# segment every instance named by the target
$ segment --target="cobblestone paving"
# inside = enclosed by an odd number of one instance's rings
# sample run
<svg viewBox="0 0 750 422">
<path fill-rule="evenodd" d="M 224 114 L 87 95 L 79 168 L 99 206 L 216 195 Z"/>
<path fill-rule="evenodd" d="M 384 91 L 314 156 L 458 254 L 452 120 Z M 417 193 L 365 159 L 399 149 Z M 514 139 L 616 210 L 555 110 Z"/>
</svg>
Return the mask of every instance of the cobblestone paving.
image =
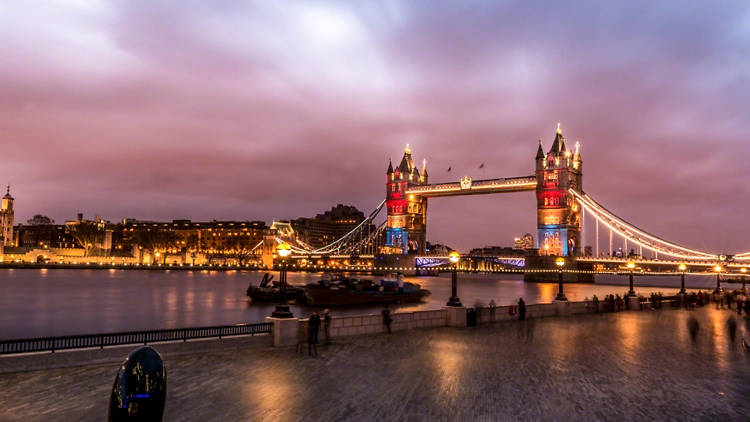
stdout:
<svg viewBox="0 0 750 422">
<path fill-rule="evenodd" d="M 725 328 L 730 312 L 702 309 L 694 312 L 666 310 L 569 317 L 494 324 L 470 329 L 438 328 L 346 339 L 320 348 L 320 358 L 296 354 L 294 350 L 257 347 L 245 350 L 165 357 L 169 375 L 166 421 L 317 420 L 324 421 L 527 420 L 747 420 L 750 413 L 750 357 L 739 345 L 745 324 L 741 321 L 734 343 Z M 10 421 L 87 421 L 103 419 L 116 364 L 17 373 L 0 375 L 0 419 Z M 701 326 L 694 343 L 686 328 L 689 315 L 697 317 Z"/>
</svg>

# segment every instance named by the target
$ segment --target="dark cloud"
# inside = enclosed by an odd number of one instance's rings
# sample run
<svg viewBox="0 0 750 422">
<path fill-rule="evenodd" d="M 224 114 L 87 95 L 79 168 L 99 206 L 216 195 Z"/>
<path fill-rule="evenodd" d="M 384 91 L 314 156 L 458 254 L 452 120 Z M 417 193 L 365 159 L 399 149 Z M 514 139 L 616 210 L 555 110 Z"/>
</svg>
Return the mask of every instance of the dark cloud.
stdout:
<svg viewBox="0 0 750 422">
<path fill-rule="evenodd" d="M 0 46 L 0 135 L 2 139 L 3 177 L 12 182 L 20 221 L 40 211 L 59 220 L 72 217 L 77 209 L 111 218 L 275 219 L 314 214 L 342 201 L 369 210 L 381 201 L 388 156 L 398 161 L 405 143 L 411 143 L 416 159 L 427 158 L 432 181 L 450 180 L 466 173 L 476 178 L 531 175 L 538 137 L 548 147 L 559 120 L 568 138 L 582 142 L 586 191 L 619 215 L 649 231 L 691 247 L 716 251 L 750 250 L 750 228 L 744 219 L 750 189 L 744 181 L 750 173 L 748 50 L 750 12 L 743 2 L 631 2 L 615 6 L 594 1 L 570 5 L 529 2 L 134 2 L 61 3 L 34 9 L 10 2 L 0 17 L 4 42 Z M 520 193 L 502 196 L 434 199 L 430 202 L 428 238 L 462 248 L 511 242 L 513 237 L 535 229 L 534 195 Z"/>
</svg>

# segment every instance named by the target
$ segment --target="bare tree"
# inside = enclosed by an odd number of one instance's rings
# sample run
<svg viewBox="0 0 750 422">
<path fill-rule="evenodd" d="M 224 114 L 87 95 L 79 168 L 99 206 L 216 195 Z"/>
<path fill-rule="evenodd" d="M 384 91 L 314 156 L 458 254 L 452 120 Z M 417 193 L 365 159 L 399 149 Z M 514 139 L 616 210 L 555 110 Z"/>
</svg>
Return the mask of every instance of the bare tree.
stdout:
<svg viewBox="0 0 750 422">
<path fill-rule="evenodd" d="M 72 224 L 68 224 L 67 226 L 72 236 L 76 241 L 84 250 L 84 256 L 90 256 L 91 253 L 101 241 L 103 233 L 96 224 L 89 222 L 82 221 Z"/>
<path fill-rule="evenodd" d="M 225 243 L 226 243 L 230 253 L 237 261 L 241 267 L 247 260 L 253 256 L 253 248 L 255 245 L 248 236 L 234 236 L 226 239 Z"/>
</svg>

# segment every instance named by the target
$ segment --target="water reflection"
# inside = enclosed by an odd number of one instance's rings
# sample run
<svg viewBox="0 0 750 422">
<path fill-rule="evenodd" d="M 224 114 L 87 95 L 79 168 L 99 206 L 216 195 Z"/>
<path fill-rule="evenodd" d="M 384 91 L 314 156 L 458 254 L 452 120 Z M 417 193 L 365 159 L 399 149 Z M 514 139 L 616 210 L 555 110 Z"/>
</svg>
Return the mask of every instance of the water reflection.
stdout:
<svg viewBox="0 0 750 422">
<path fill-rule="evenodd" d="M 276 367 L 270 368 L 259 368 L 253 371 L 245 384 L 245 392 L 246 402 L 249 406 L 246 411 L 249 420 L 278 421 L 291 420 L 296 406 L 298 378 L 291 376 L 288 369 Z"/>
<path fill-rule="evenodd" d="M 161 271 L 29 269 L 0 269 L 0 310 L 0 339 L 168 328 L 189 324 L 204 325 L 263 321 L 274 309 L 274 303 L 249 303 L 245 293 L 248 284 L 259 282 L 264 272 L 240 271 L 229 273 L 218 271 Z M 478 302 L 486 305 L 493 298 L 498 306 L 515 304 L 521 296 L 529 304 L 552 301 L 557 292 L 557 283 L 524 283 L 520 274 L 459 274 L 458 294 L 465 305 L 472 306 Z M 423 303 L 398 305 L 393 307 L 396 312 L 441 309 L 450 297 L 450 274 L 428 277 L 406 277 L 433 292 Z M 622 285 L 565 284 L 565 293 L 570 300 L 582 300 L 595 294 L 601 298 L 610 293 L 621 293 L 626 289 L 627 277 L 622 277 Z M 332 315 L 379 314 L 381 306 L 333 308 Z M 291 284 L 301 285 L 318 280 L 322 273 L 291 273 L 287 274 Z M 675 288 L 637 287 L 639 294 L 647 295 L 652 291 L 661 291 L 668 294 L 678 291 L 679 278 L 669 277 L 664 282 L 675 281 Z M 292 312 L 298 316 L 306 316 L 318 308 L 292 305 Z M 355 275 L 359 277 L 377 279 L 374 275 Z"/>
<path fill-rule="evenodd" d="M 461 376 L 465 357 L 468 351 L 466 344 L 460 342 L 447 340 L 430 342 L 430 355 L 434 365 L 437 376 L 439 393 L 444 397 L 450 399 L 454 399 L 459 393 L 459 387 L 462 381 Z"/>
</svg>

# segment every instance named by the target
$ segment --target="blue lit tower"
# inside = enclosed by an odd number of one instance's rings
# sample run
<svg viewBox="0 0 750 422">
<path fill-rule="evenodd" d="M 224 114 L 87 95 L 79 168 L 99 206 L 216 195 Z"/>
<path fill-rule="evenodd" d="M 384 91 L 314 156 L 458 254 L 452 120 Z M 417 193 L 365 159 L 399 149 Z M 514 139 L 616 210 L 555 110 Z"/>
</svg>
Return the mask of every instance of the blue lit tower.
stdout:
<svg viewBox="0 0 750 422">
<path fill-rule="evenodd" d="M 571 151 L 566 148 L 565 139 L 558 123 L 556 135 L 550 150 L 545 155 L 542 149 L 541 140 L 536 156 L 537 200 L 538 230 L 538 246 L 540 255 L 557 255 L 561 256 L 578 255 L 582 249 L 580 236 L 582 223 L 580 207 L 569 193 L 569 188 L 578 191 L 582 191 L 582 162 L 579 150 L 579 144 L 576 143 L 575 150 Z"/>
<path fill-rule="evenodd" d="M 427 199 L 419 195 L 406 195 L 406 188 L 411 185 L 426 185 L 428 177 L 426 167 L 420 172 L 413 161 L 410 148 L 407 144 L 402 160 L 395 169 L 390 161 L 386 176 L 386 199 L 387 215 L 385 244 L 381 252 L 387 254 L 425 253 L 426 235 L 426 219 Z"/>
</svg>

